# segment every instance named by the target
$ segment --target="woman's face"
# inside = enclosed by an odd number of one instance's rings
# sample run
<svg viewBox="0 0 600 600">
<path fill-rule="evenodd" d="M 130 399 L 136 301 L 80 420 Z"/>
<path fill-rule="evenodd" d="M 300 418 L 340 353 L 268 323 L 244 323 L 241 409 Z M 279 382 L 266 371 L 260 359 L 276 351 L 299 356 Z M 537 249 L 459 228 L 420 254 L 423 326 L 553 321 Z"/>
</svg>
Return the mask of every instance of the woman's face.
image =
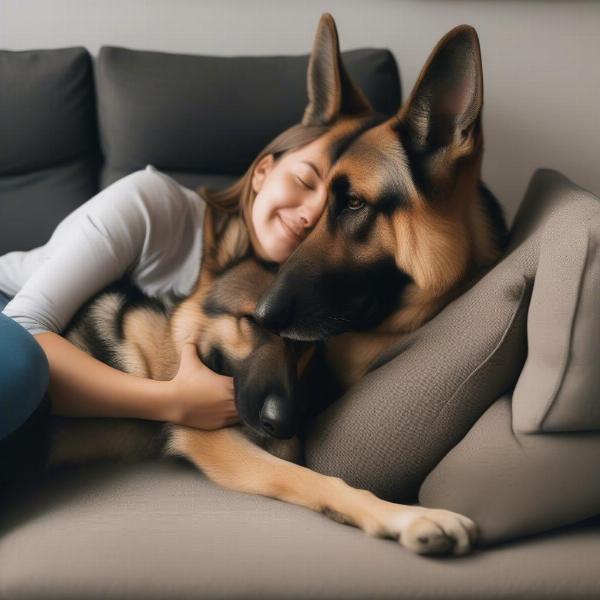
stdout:
<svg viewBox="0 0 600 600">
<path fill-rule="evenodd" d="M 323 142 L 318 139 L 298 149 L 286 152 L 275 161 L 272 154 L 263 157 L 256 166 L 253 174 L 252 185 L 256 194 L 252 210 L 252 223 L 258 242 L 257 254 L 264 259 L 280 263 L 285 261 L 314 227 L 323 211 L 326 200 L 325 175 L 327 167 L 323 150 Z"/>
</svg>

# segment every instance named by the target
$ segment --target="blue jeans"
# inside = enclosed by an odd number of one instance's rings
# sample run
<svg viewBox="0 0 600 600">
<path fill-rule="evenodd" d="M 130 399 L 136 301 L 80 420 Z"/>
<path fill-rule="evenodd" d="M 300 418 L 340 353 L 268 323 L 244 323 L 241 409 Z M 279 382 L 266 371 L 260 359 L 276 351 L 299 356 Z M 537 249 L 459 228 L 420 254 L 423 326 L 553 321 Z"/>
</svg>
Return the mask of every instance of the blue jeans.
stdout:
<svg viewBox="0 0 600 600">
<path fill-rule="evenodd" d="M 31 334 L 15 321 L 0 312 L 0 483 L 6 480 L 26 474 L 30 467 L 37 468 L 47 439 L 47 422 L 50 412 L 50 402 L 47 391 L 49 380 L 49 365 L 44 351 Z M 0 311 L 1 311 L 11 298 L 0 291 Z"/>
</svg>

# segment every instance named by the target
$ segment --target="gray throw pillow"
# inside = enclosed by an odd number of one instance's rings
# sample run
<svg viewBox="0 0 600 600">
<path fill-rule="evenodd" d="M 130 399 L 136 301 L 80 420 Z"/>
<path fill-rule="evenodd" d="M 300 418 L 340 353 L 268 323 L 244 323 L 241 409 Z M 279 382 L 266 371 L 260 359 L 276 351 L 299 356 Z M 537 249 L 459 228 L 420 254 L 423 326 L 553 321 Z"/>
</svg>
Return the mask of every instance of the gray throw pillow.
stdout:
<svg viewBox="0 0 600 600">
<path fill-rule="evenodd" d="M 528 353 L 527 362 L 511 397 L 506 396 L 491 406 L 460 443 L 447 454 L 423 483 L 418 497 L 422 505 L 443 508 L 463 513 L 475 520 L 480 527 L 482 545 L 499 542 L 565 525 L 600 514 L 600 432 L 545 433 L 547 426 L 577 429 L 592 429 L 598 414 L 598 329 L 600 319 L 598 301 L 598 231 L 600 202 L 556 171 L 538 170 L 533 176 L 511 232 L 511 240 L 525 250 L 527 277 L 535 277 L 528 319 Z"/>
<path fill-rule="evenodd" d="M 549 220 L 542 236 L 539 260 L 528 317 L 528 355 L 523 371 L 518 380 L 513 395 L 513 430 L 520 433 L 587 430 L 600 430 L 600 201 L 593 195 L 570 183 L 556 187 L 554 193 L 565 195 L 564 205 Z M 588 201 L 575 210 L 569 200 L 573 197 Z"/>
<path fill-rule="evenodd" d="M 373 370 L 309 423 L 305 444 L 306 465 L 321 473 L 340 477 L 353 486 L 368 489 L 386 500 L 408 502 L 416 500 L 419 487 L 427 475 L 450 449 L 458 443 L 481 414 L 502 394 L 513 387 L 525 359 L 526 349 L 525 330 L 527 309 L 532 282 L 523 275 L 521 252 L 514 252 L 489 271 L 473 286 L 422 327 L 402 340 L 398 347 L 379 362 L 384 364 Z"/>
</svg>

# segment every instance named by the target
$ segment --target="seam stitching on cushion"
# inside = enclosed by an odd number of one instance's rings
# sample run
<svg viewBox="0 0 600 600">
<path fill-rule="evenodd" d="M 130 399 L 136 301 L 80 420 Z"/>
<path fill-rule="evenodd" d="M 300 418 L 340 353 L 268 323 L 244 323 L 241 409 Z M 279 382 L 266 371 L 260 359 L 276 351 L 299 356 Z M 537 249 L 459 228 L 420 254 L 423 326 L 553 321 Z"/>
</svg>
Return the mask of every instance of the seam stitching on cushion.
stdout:
<svg viewBox="0 0 600 600">
<path fill-rule="evenodd" d="M 567 356 L 561 369 L 559 378 L 554 390 L 550 396 L 539 423 L 539 430 L 543 432 L 549 432 L 543 429 L 546 422 L 556 404 L 557 398 L 563 386 L 566 373 L 571 363 L 572 357 L 573 334 L 578 315 L 580 311 L 581 297 L 583 285 L 589 265 L 591 244 L 591 225 L 600 211 L 596 211 L 587 221 L 587 227 L 586 231 L 587 237 L 586 253 L 577 288 L 577 298 L 569 326 L 569 332 L 567 348 Z"/>
<path fill-rule="evenodd" d="M 522 274 L 523 281 L 520 296 L 514 310 L 509 322 L 505 328 L 499 340 L 494 347 L 486 357 L 459 385 L 452 395 L 443 405 L 437 413 L 435 418 L 432 422 L 432 425 L 436 423 L 439 417 L 448 404 L 452 402 L 457 395 L 473 377 L 473 376 L 489 362 L 502 346 L 518 315 L 525 299 L 527 290 L 530 286 L 528 279 Z"/>
</svg>

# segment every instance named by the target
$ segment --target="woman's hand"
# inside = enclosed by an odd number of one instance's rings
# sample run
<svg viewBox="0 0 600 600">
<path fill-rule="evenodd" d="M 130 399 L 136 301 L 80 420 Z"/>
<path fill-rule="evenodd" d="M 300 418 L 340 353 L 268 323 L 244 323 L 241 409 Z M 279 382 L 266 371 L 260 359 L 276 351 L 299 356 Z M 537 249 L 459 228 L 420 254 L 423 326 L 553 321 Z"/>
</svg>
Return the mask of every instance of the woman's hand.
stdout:
<svg viewBox="0 0 600 600">
<path fill-rule="evenodd" d="M 170 388 L 169 396 L 174 408 L 170 421 L 179 424 L 202 429 L 213 430 L 234 424 L 241 421 L 234 402 L 234 387 L 233 378 L 221 375 L 208 368 L 200 359 L 197 353 L 196 344 L 188 342 L 183 345 L 179 368 L 175 377 L 169 382 Z"/>
</svg>

